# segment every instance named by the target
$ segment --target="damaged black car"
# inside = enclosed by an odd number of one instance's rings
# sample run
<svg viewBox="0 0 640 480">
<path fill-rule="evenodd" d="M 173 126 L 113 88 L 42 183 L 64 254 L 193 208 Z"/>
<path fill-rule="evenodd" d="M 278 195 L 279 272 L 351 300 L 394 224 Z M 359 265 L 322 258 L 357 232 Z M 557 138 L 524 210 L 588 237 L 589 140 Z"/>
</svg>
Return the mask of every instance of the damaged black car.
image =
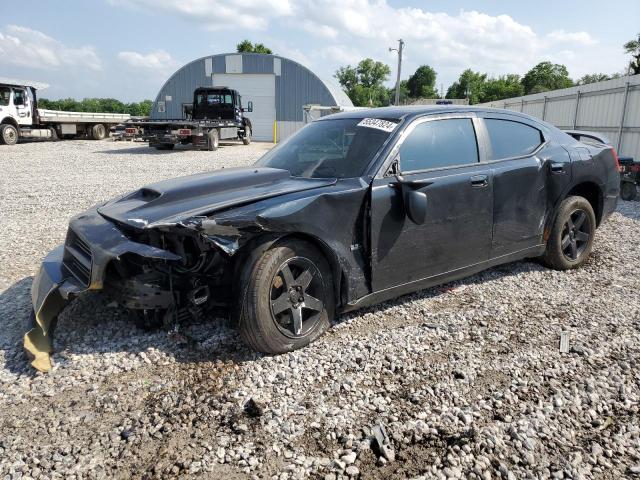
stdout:
<svg viewBox="0 0 640 480">
<path fill-rule="evenodd" d="M 88 210 L 71 220 L 65 243 L 50 253 L 44 260 L 32 286 L 32 324 L 23 341 L 34 367 L 45 372 L 51 368 L 52 335 L 59 312 L 72 300 L 87 290 L 100 290 L 131 311 L 135 318 L 151 324 L 175 325 L 193 318 L 206 320 L 222 309 L 233 320 L 246 344 L 259 351 L 274 354 L 290 351 L 309 344 L 327 329 L 336 314 L 466 276 L 499 264 L 536 256 L 553 269 L 571 269 L 584 263 L 593 247 L 595 229 L 615 210 L 619 187 L 616 153 L 608 145 L 584 144 L 548 124 L 521 113 L 470 107 L 441 106 L 413 108 L 392 107 L 334 114 L 310 124 L 263 156 L 254 166 L 220 170 L 152 184 Z"/>
</svg>

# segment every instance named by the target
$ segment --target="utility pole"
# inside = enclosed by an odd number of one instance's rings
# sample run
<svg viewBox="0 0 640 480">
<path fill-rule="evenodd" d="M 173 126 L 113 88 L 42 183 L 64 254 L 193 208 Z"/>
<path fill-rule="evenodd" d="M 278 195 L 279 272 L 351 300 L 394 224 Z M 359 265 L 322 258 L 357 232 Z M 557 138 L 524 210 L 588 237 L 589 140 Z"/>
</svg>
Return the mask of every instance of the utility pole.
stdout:
<svg viewBox="0 0 640 480">
<path fill-rule="evenodd" d="M 402 56 L 404 41 L 401 39 L 399 39 L 398 44 L 398 48 L 389 48 L 389 51 L 396 51 L 398 54 L 398 59 L 397 78 L 395 90 L 395 105 L 399 105 L 400 89 L 400 80 L 401 72 Z"/>
</svg>

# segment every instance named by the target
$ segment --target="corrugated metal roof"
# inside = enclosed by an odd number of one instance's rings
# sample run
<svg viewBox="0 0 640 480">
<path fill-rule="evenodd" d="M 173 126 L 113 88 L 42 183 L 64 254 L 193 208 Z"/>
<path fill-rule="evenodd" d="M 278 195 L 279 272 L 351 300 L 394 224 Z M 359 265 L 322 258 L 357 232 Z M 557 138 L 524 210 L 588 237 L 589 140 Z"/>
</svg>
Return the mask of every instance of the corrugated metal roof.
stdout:
<svg viewBox="0 0 640 480">
<path fill-rule="evenodd" d="M 351 108 L 353 104 L 346 94 L 333 82 L 319 77 L 309 69 L 298 62 L 276 55 L 245 53 L 240 54 L 233 52 L 202 57 L 186 64 L 169 77 L 157 95 L 152 112 L 152 118 L 182 118 L 182 104 L 191 103 L 194 88 L 211 85 L 211 76 L 206 75 L 205 62 L 210 65 L 213 73 L 227 73 L 225 57 L 242 55 L 242 74 L 276 73 L 276 105 L 277 121 L 303 121 L 302 107 L 307 104 L 313 104 Z M 274 59 L 279 59 L 279 74 L 278 76 L 274 64 Z M 164 112 L 158 110 L 159 102 L 165 102 L 162 105 Z"/>
</svg>

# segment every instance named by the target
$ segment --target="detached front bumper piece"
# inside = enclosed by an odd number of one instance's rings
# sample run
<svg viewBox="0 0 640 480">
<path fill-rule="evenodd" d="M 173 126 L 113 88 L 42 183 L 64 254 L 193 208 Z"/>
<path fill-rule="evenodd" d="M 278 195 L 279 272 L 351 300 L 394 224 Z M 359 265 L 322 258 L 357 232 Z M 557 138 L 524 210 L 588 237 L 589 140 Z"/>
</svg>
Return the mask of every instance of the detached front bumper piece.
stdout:
<svg viewBox="0 0 640 480">
<path fill-rule="evenodd" d="M 63 266 L 64 244 L 51 251 L 45 258 L 32 285 L 31 294 L 33 307 L 30 318 L 30 329 L 24 336 L 24 347 L 32 360 L 31 365 L 39 371 L 47 372 L 52 368 L 50 355 L 53 351 L 52 337 L 58 315 L 73 298 L 87 289 L 66 273 Z"/>
<path fill-rule="evenodd" d="M 46 372 L 52 368 L 50 356 L 53 350 L 52 338 L 58 315 L 70 301 L 86 290 L 99 290 L 103 288 L 105 273 L 109 262 L 119 259 L 122 255 L 132 253 L 144 258 L 174 261 L 181 259 L 180 255 L 145 244 L 135 242 L 126 237 L 114 224 L 103 217 L 94 208 L 72 219 L 69 226 L 66 242 L 52 251 L 45 257 L 32 285 L 31 293 L 32 301 L 31 325 L 23 340 L 25 350 L 32 359 L 32 366 L 38 370 Z"/>
</svg>

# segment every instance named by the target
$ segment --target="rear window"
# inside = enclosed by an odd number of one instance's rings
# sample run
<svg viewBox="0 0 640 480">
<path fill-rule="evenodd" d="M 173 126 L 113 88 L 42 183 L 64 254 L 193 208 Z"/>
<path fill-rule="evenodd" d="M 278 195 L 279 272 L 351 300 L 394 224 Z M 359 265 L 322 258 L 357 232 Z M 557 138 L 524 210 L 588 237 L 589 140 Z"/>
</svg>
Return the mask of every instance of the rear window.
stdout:
<svg viewBox="0 0 640 480">
<path fill-rule="evenodd" d="M 485 123 L 487 128 L 491 144 L 492 150 L 491 160 L 495 160 L 523 156 L 532 153 L 544 141 L 541 132 L 537 129 L 525 124 L 516 121 L 493 119 L 485 119 Z"/>
</svg>

